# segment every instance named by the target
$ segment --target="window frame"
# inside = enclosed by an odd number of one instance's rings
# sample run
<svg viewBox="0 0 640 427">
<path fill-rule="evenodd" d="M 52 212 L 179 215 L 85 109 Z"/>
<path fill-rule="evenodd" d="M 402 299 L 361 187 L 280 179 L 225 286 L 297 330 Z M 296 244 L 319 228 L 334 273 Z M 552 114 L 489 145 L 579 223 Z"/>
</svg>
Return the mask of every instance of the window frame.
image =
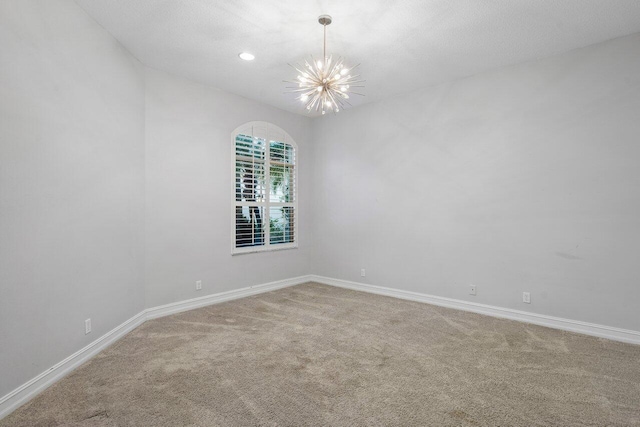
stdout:
<svg viewBox="0 0 640 427">
<path fill-rule="evenodd" d="M 286 131 L 274 124 L 262 121 L 252 121 L 237 127 L 231 134 L 231 254 L 235 255 L 252 253 L 269 252 L 280 250 L 294 249 L 298 247 L 298 225 L 299 221 L 298 200 L 298 177 L 299 159 L 298 147 L 295 141 Z M 237 201 L 236 174 L 236 137 L 240 134 L 265 140 L 264 163 L 264 178 L 266 185 L 264 201 L 256 202 Z M 293 202 L 272 202 L 270 197 L 271 189 L 271 184 L 270 180 L 272 161 L 270 154 L 270 146 L 272 141 L 290 145 L 293 149 Z M 237 227 L 236 210 L 237 206 L 257 206 L 263 208 L 264 245 L 237 247 Z M 271 243 L 270 211 L 271 207 L 291 207 L 293 211 L 293 242 L 287 243 Z"/>
</svg>

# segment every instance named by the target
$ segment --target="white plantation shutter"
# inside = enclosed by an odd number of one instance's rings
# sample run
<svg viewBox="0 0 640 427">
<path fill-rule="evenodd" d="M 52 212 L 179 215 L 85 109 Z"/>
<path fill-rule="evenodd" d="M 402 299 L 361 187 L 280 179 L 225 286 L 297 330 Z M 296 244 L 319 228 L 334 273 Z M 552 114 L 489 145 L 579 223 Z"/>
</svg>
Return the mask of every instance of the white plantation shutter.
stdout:
<svg viewBox="0 0 640 427">
<path fill-rule="evenodd" d="M 232 253 L 243 253 L 297 247 L 297 174 L 296 157 L 297 146 L 293 140 L 285 131 L 274 125 L 264 122 L 251 122 L 237 128 L 232 134 L 233 178 L 232 207 Z"/>
</svg>

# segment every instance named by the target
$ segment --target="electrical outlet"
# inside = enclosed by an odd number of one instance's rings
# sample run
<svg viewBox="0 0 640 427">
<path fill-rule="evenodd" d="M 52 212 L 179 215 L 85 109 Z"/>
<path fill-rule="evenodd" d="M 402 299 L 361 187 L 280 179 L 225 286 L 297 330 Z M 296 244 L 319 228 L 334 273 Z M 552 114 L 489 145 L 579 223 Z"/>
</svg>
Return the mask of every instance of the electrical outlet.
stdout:
<svg viewBox="0 0 640 427">
<path fill-rule="evenodd" d="M 91 319 L 90 318 L 85 320 L 85 335 L 90 333 L 92 329 L 91 323 Z"/>
<path fill-rule="evenodd" d="M 196 282 L 196 290 L 201 290 L 202 288 L 202 282 L 203 281 L 199 280 L 197 281 Z"/>
<path fill-rule="evenodd" d="M 361 270 L 361 277 L 365 277 L 365 270 L 363 267 Z"/>
<path fill-rule="evenodd" d="M 476 285 L 470 285 L 470 292 L 469 290 L 470 295 L 476 295 Z"/>
<path fill-rule="evenodd" d="M 523 302 L 529 304 L 531 303 L 530 294 L 529 292 L 523 292 Z"/>
</svg>

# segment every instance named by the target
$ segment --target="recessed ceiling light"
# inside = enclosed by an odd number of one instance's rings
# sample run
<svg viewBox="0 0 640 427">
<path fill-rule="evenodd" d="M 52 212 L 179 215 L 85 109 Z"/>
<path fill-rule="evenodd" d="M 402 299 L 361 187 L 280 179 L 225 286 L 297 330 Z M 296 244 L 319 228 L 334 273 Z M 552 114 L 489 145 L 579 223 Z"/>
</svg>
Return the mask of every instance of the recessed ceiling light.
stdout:
<svg viewBox="0 0 640 427">
<path fill-rule="evenodd" d="M 247 52 L 243 52 L 238 55 L 241 59 L 242 59 L 246 61 L 250 61 L 255 59 L 255 57 L 254 55 Z"/>
</svg>

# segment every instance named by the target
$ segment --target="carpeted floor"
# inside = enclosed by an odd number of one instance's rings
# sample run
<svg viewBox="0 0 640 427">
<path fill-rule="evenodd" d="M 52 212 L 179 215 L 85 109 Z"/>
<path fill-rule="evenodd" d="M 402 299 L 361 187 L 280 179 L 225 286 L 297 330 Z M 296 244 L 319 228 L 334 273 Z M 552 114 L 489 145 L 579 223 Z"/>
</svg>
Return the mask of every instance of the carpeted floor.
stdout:
<svg viewBox="0 0 640 427">
<path fill-rule="evenodd" d="M 147 322 L 2 421 L 0 426 L 172 426 L 603 426 L 640 426 L 640 347 L 444 308 L 309 283 Z"/>
</svg>

